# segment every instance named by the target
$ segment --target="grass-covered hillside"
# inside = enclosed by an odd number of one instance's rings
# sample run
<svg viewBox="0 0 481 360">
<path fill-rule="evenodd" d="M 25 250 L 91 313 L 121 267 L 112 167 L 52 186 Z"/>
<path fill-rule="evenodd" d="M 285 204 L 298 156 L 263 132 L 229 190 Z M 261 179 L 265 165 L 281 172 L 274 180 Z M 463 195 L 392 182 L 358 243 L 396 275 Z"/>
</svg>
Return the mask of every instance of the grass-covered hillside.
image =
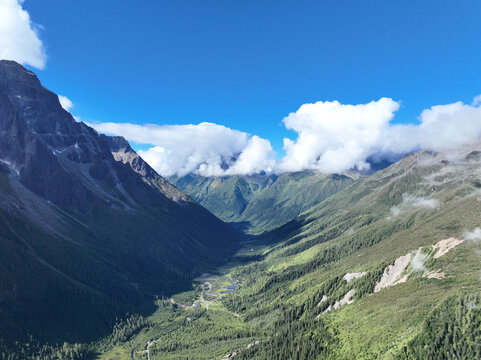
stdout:
<svg viewBox="0 0 481 360">
<path fill-rule="evenodd" d="M 339 192 L 285 225 L 249 243 L 217 274 L 199 278 L 193 290 L 157 302 L 157 311 L 146 320 L 150 323 L 125 342 L 105 346 L 100 359 L 114 359 L 118 354 L 137 359 L 463 359 L 477 359 L 481 353 L 481 180 L 481 152 L 467 148 L 457 154 L 440 155 L 424 152 L 408 156 L 392 166 L 358 182 Z"/>
<path fill-rule="evenodd" d="M 221 177 L 204 177 L 190 174 L 180 178 L 172 178 L 171 181 L 180 189 L 224 221 L 235 223 L 246 232 L 257 234 L 272 229 L 288 221 L 354 182 L 354 178 L 344 175 L 325 175 L 311 171 L 287 173 L 280 175 L 259 175 L 245 176 L 241 175 Z"/>
</svg>

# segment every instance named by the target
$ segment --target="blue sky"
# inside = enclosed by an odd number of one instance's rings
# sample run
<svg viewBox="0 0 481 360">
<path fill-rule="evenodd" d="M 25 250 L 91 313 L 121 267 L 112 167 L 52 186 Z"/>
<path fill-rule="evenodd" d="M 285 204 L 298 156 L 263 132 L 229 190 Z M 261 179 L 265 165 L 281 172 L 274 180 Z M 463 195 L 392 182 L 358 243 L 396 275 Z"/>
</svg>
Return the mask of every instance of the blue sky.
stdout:
<svg viewBox="0 0 481 360">
<path fill-rule="evenodd" d="M 45 0 L 39 1 L 27 0 L 22 5 L 34 22 L 42 26 L 38 33 L 47 54 L 46 69 L 36 71 L 45 86 L 71 99 L 75 105 L 73 112 L 84 120 L 92 122 L 115 122 L 139 124 L 195 124 L 208 121 L 269 139 L 279 159 L 284 153 L 282 142 L 284 137 L 296 138 L 296 133 L 285 128 L 282 119 L 305 103 L 337 100 L 343 104 L 363 104 L 386 96 L 401 103 L 393 122 L 402 123 L 416 122 L 422 110 L 437 104 L 447 104 L 460 100 L 468 105 L 481 90 L 481 1 L 181 1 Z"/>
</svg>

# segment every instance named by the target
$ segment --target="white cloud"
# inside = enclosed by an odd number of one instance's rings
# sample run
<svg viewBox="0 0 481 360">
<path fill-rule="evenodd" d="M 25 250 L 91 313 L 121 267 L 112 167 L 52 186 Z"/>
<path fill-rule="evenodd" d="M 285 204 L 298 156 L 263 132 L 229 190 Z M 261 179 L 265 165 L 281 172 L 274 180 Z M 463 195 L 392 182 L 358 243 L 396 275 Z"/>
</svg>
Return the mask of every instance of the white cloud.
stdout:
<svg viewBox="0 0 481 360">
<path fill-rule="evenodd" d="M 271 172 L 275 165 L 274 154 L 270 141 L 256 136 L 256 135 L 249 139 L 247 145 L 240 154 L 238 160 L 227 170 L 227 174 L 252 174 L 264 171 Z"/>
<path fill-rule="evenodd" d="M 257 173 L 261 171 L 270 171 L 275 164 L 274 153 L 268 140 L 220 125 L 209 123 L 201 123 L 197 125 L 168 125 L 164 126 L 109 123 L 100 123 L 98 124 L 88 124 L 98 131 L 104 133 L 123 136 L 128 140 L 136 143 L 154 145 L 150 149 L 138 152 L 147 162 L 163 176 L 177 175 L 182 176 L 188 173 L 196 173 L 206 176 L 210 176 Z"/>
<path fill-rule="evenodd" d="M 472 106 L 476 106 L 481 104 L 481 94 L 477 96 L 473 99 Z"/>
<path fill-rule="evenodd" d="M 422 197 L 408 197 L 407 203 L 412 205 L 412 206 L 416 208 L 420 208 L 435 209 L 439 207 L 440 205 L 439 201 L 436 199 L 429 199 Z"/>
<path fill-rule="evenodd" d="M 427 209 L 435 209 L 440 207 L 440 203 L 437 199 L 431 198 L 431 199 L 423 197 L 419 197 L 411 194 L 403 193 L 403 199 L 402 203 L 397 206 L 392 207 L 390 210 L 393 215 L 397 216 L 408 211 L 412 209 L 422 208 Z"/>
<path fill-rule="evenodd" d="M 63 109 L 64 109 L 69 112 L 74 106 L 71 100 L 67 98 L 68 97 L 62 95 L 58 95 L 59 101 Z"/>
<path fill-rule="evenodd" d="M 470 144 L 478 141 L 481 136 L 481 109 L 480 104 L 477 100 L 479 96 L 474 99 L 472 106 L 461 102 L 443 105 L 432 106 L 431 108 L 423 110 L 419 118 L 421 122 L 419 125 L 404 125 L 392 126 L 386 137 L 386 147 L 395 152 L 405 152 L 420 149 L 432 150 L 440 152 L 459 148 L 464 145 Z"/>
<path fill-rule="evenodd" d="M 437 105 L 421 112 L 419 125 L 395 125 L 390 123 L 399 107 L 399 103 L 389 98 L 383 98 L 366 104 L 346 105 L 336 101 L 302 105 L 297 112 L 288 115 L 283 121 L 286 127 L 297 132 L 296 140 L 284 139 L 285 156 L 276 164 L 271 144 L 268 140 L 220 125 L 209 123 L 194 125 L 170 125 L 166 126 L 107 123 L 90 124 L 100 132 L 122 136 L 135 143 L 153 145 L 150 149 L 138 153 L 161 174 L 165 176 L 195 173 L 207 176 L 216 175 L 249 174 L 265 171 L 285 172 L 312 169 L 325 173 L 343 172 L 355 168 L 362 170 L 369 168 L 368 158 L 380 160 L 421 149 L 444 151 L 472 143 L 481 138 L 481 107 L 477 96 L 473 104 L 467 105 L 460 102 L 444 105 Z M 392 212 L 395 216 L 411 207 L 435 208 L 439 205 L 435 199 L 418 198 L 411 196 L 403 201 L 402 207 L 393 207 Z"/>
<path fill-rule="evenodd" d="M 426 272 L 427 270 L 424 264 L 427 258 L 428 257 L 424 254 L 420 252 L 416 252 L 415 256 L 411 259 L 411 263 L 410 263 L 413 270 L 417 272 Z"/>
<path fill-rule="evenodd" d="M 283 121 L 287 128 L 295 131 L 298 135 L 296 140 L 284 139 L 284 149 L 287 155 L 278 163 L 277 171 L 297 171 L 307 169 L 315 169 L 325 173 L 341 172 L 357 167 L 360 171 L 370 167 L 366 161 L 369 157 L 381 154 L 401 154 L 421 149 L 440 151 L 459 148 L 463 145 L 475 142 L 481 137 L 481 96 L 477 96 L 471 105 L 458 102 L 451 104 L 434 106 L 423 111 L 419 117 L 420 125 L 394 125 L 390 123 L 399 107 L 399 103 L 389 98 L 385 98 L 365 104 L 355 105 L 345 105 L 335 101 L 302 105 L 297 112 L 289 114 Z"/>
<path fill-rule="evenodd" d="M 389 123 L 400 104 L 390 98 L 384 98 L 367 104 L 353 105 L 345 105 L 336 101 L 330 102 L 328 101 L 302 105 L 297 112 L 289 114 L 283 121 L 287 129 L 291 129 L 298 133 L 296 141 L 284 138 L 284 149 L 287 155 L 279 162 L 278 171 L 297 171 L 307 169 L 315 169 L 325 173 L 341 172 L 356 167 L 360 169 L 370 168 L 365 160 L 372 154 L 382 149 L 385 134 L 389 129 Z"/>
<path fill-rule="evenodd" d="M 481 229 L 478 227 L 471 232 L 466 232 L 463 234 L 463 238 L 468 241 L 471 241 L 476 242 L 481 240 Z"/>
<path fill-rule="evenodd" d="M 38 38 L 37 27 L 31 20 L 28 13 L 22 8 L 23 0 L 0 0 L 0 59 L 14 60 L 20 63 L 30 65 L 40 69 L 45 68 L 46 57 L 42 41 Z"/>
</svg>

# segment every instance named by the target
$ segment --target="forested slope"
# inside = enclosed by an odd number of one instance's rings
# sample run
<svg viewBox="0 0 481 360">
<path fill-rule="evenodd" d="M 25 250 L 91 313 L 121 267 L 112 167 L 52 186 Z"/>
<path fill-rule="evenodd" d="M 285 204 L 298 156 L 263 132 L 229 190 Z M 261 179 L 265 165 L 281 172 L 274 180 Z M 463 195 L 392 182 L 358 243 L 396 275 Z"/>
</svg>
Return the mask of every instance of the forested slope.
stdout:
<svg viewBox="0 0 481 360">
<path fill-rule="evenodd" d="M 407 156 L 397 163 L 357 182 L 335 194 L 288 223 L 245 244 L 244 249 L 234 257 L 229 268 L 223 268 L 219 280 L 207 280 L 220 288 L 209 309 L 173 307 L 166 303 L 159 308 L 164 320 L 154 317 L 154 326 L 130 341 L 139 356 L 143 340 L 159 338 L 150 348 L 151 359 L 174 358 L 301 359 L 421 359 L 473 359 L 479 357 L 481 336 L 480 287 L 481 205 L 481 145 L 472 145 L 454 153 L 438 154 L 424 151 Z M 241 283 L 231 292 L 226 285 L 234 280 Z M 191 292 L 192 299 L 206 293 L 204 289 Z M 169 328 L 176 334 L 176 342 L 170 342 Z"/>
<path fill-rule="evenodd" d="M 124 139 L 102 136 L 86 125 L 78 122 L 60 106 L 57 95 L 44 88 L 33 73 L 13 61 L 0 61 L 0 336 L 5 342 L 24 341 L 31 335 L 36 339 L 53 343 L 88 341 L 103 336 L 111 331 L 117 317 L 121 317 L 155 294 L 166 295 L 185 288 L 193 277 L 220 264 L 237 249 L 241 235 L 200 206 L 157 174 L 133 151 Z"/>
<path fill-rule="evenodd" d="M 258 234 L 272 229 L 288 221 L 354 182 L 359 175 L 355 176 L 339 175 L 335 174 L 327 175 L 312 171 L 301 171 L 303 172 L 286 173 L 279 175 L 269 174 L 227 176 L 223 177 L 204 177 L 197 175 L 189 175 L 179 178 L 171 178 L 174 184 L 217 216 L 224 221 L 236 223 L 238 227 L 249 233 Z"/>
</svg>

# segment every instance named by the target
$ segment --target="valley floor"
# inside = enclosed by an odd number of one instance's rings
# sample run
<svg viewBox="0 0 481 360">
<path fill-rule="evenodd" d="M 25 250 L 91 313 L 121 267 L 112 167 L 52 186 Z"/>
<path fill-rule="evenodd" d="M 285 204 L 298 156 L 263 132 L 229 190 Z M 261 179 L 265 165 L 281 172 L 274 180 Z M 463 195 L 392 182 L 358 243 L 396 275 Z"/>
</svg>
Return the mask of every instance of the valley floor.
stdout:
<svg viewBox="0 0 481 360">
<path fill-rule="evenodd" d="M 98 360 L 213 359 L 271 359 L 302 359 L 319 358 L 342 359 L 384 359 L 419 358 L 415 356 L 403 356 L 409 344 L 426 332 L 426 321 L 433 312 L 458 298 L 463 293 L 476 294 L 479 290 L 478 270 L 468 267 L 477 256 L 471 244 L 464 244 L 458 248 L 442 249 L 447 257 L 442 263 L 446 271 L 446 277 L 428 277 L 434 272 L 411 273 L 409 281 L 392 282 L 383 290 L 342 302 L 342 296 L 350 287 L 360 289 L 372 272 L 347 273 L 343 278 L 337 278 L 337 284 L 331 281 L 331 286 L 336 287 L 339 300 L 327 307 L 327 297 L 317 298 L 317 303 L 310 307 L 305 304 L 311 300 L 315 291 L 330 292 L 322 283 L 327 276 L 317 273 L 289 282 L 276 290 L 275 296 L 265 289 L 262 298 L 255 299 L 256 287 L 266 285 L 260 271 L 254 270 L 259 264 L 255 259 L 274 250 L 276 246 L 259 246 L 251 251 L 242 251 L 227 265 L 220 269 L 218 274 L 206 274 L 197 278 L 191 291 L 174 295 L 172 298 L 155 300 L 157 311 L 147 318 L 147 325 L 127 341 L 109 348 L 99 356 Z M 312 254 L 301 253 L 283 262 L 280 274 L 311 260 Z M 292 341 L 297 348 L 306 344 L 317 347 L 316 357 L 284 352 Z M 386 265 L 376 272 L 376 282 L 389 270 L 399 272 L 398 260 L 393 266 Z M 352 265 L 359 263 L 358 255 L 346 261 Z M 479 297 L 473 295 L 472 302 L 479 308 Z M 271 261 L 271 271 L 282 265 Z M 431 255 L 440 254 L 434 244 Z M 408 258 L 412 262 L 417 254 L 415 250 Z M 446 313 L 452 313 L 453 306 L 446 307 Z M 285 345 L 275 344 L 276 336 Z M 252 245 L 248 244 L 243 249 L 252 250 Z M 432 250 L 429 246 L 424 249 L 425 254 Z M 269 347 L 274 350 L 271 354 L 266 353 Z M 249 274 L 242 272 L 250 266 Z M 309 251 L 316 253 L 319 249 L 314 248 Z M 315 286 L 317 276 L 319 287 Z M 285 301 L 284 307 L 278 301 Z M 240 300 L 240 305 L 232 304 Z M 253 280 L 252 274 L 259 277 Z"/>
<path fill-rule="evenodd" d="M 97 356 L 99 360 L 118 360 L 129 359 L 133 360 L 176 359 L 198 359 L 229 358 L 234 351 L 238 351 L 256 342 L 256 332 L 250 330 L 248 325 L 242 320 L 240 315 L 227 309 L 221 301 L 224 297 L 235 292 L 241 281 L 231 276 L 230 271 L 237 263 L 233 262 L 220 269 L 218 274 L 204 274 L 195 280 L 192 291 L 177 294 L 170 298 L 155 299 L 156 311 L 147 318 L 149 324 L 127 342 L 111 347 L 103 353 Z"/>
</svg>

